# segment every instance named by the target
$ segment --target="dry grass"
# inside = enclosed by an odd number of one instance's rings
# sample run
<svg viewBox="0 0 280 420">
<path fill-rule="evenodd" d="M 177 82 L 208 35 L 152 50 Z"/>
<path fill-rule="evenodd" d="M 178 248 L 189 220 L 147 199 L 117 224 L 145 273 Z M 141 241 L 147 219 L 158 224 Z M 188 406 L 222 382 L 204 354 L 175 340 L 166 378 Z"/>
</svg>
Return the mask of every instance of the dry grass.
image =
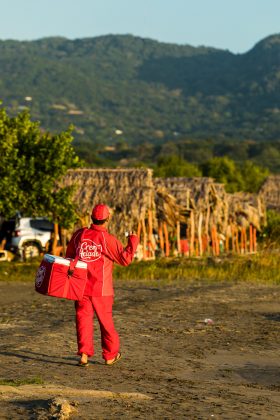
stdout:
<svg viewBox="0 0 280 420">
<path fill-rule="evenodd" d="M 0 385 L 9 386 L 14 386 L 31 385 L 36 384 L 36 385 L 40 384 L 40 385 L 44 383 L 41 377 L 32 377 L 34 378 L 16 379 L 0 379 Z"/>
<path fill-rule="evenodd" d="M 243 282 L 241 281 L 271 284 L 280 284 L 280 254 L 279 250 L 271 250 L 255 254 L 251 254 L 243 256 L 224 256 L 220 258 L 205 257 L 201 258 L 165 258 L 149 261 L 134 262 L 130 266 L 126 267 L 115 266 L 114 273 L 115 280 L 141 280 L 145 282 L 166 282 L 170 283 L 178 281 L 200 281 L 211 282 L 220 281 Z M 0 263 L 0 281 L 34 281 L 35 274 L 40 263 L 40 259 L 35 261 L 27 263 L 13 261 Z"/>
<path fill-rule="evenodd" d="M 179 281 L 225 281 L 238 282 L 243 281 L 250 282 L 274 284 L 280 284 L 280 254 L 276 252 L 269 252 L 252 255 L 240 256 L 229 256 L 221 258 L 184 258 L 162 259 L 151 261 L 135 263 L 128 267 L 115 267 L 115 278 L 125 280 L 138 280 L 142 279 L 147 281 L 156 280 L 162 280 L 170 282 Z"/>
</svg>

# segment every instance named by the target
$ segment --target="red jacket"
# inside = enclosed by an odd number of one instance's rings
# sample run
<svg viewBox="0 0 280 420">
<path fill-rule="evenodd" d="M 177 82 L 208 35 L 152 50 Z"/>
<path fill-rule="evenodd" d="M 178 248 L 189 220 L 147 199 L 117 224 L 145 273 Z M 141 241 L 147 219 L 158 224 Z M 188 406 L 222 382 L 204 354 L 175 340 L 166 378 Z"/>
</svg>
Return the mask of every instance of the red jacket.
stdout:
<svg viewBox="0 0 280 420">
<path fill-rule="evenodd" d="M 80 229 L 74 233 L 68 245 L 66 253 L 66 258 L 75 258 L 79 253 L 79 259 L 86 262 L 88 266 L 88 279 L 85 290 L 85 295 L 97 297 L 102 296 L 110 296 L 114 295 L 112 274 L 113 270 L 113 263 L 115 262 L 121 265 L 126 266 L 132 262 L 139 240 L 136 235 L 130 235 L 125 249 L 120 241 L 114 236 L 108 233 L 105 227 L 97 225 L 91 225 L 91 227 Z M 81 244 L 80 242 L 83 233 L 83 239 Z"/>
</svg>

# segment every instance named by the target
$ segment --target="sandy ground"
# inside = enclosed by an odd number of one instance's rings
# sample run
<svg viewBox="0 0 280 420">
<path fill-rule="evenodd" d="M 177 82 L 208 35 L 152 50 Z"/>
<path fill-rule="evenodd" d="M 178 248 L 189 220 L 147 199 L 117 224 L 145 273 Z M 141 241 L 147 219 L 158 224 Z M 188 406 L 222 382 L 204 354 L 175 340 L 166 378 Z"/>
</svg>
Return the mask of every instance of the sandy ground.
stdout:
<svg viewBox="0 0 280 420">
<path fill-rule="evenodd" d="M 182 284 L 171 286 L 148 287 L 138 282 L 127 283 L 117 282 L 114 314 L 116 326 L 121 336 L 123 359 L 117 364 L 111 367 L 104 366 L 101 354 L 99 329 L 96 323 L 96 354 L 88 368 L 77 367 L 74 309 L 72 302 L 41 296 L 33 291 L 33 283 L 1 282 L 0 287 L 0 334 L 1 379 L 27 380 L 41 376 L 44 385 L 0 386 L 0 419 L 46 419 L 53 418 L 48 409 L 51 399 L 56 396 L 65 398 L 76 407 L 70 419 L 256 419 L 280 419 L 280 314 L 279 287 L 242 284 Z M 211 318 L 214 322 L 211 326 L 204 323 L 204 318 Z"/>
</svg>

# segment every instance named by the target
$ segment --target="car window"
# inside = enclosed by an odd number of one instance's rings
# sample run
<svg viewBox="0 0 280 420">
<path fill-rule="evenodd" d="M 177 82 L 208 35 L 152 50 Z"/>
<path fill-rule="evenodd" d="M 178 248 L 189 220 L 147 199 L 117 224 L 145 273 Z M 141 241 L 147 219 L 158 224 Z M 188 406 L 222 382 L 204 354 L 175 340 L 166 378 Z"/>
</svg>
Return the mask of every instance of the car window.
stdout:
<svg viewBox="0 0 280 420">
<path fill-rule="evenodd" d="M 54 227 L 53 223 L 46 219 L 31 219 L 30 222 L 30 226 L 35 229 L 37 229 L 43 231 L 53 231 Z"/>
</svg>

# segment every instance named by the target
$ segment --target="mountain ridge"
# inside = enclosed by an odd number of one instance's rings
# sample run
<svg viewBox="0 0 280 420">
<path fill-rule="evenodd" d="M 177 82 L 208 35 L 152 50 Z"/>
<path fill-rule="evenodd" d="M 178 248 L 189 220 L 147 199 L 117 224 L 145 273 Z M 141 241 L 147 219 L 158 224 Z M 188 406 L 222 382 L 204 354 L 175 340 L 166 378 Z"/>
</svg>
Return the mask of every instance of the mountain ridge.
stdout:
<svg viewBox="0 0 280 420">
<path fill-rule="evenodd" d="M 280 125 L 280 34 L 271 35 L 258 42 L 247 53 L 235 54 L 229 51 L 210 47 L 172 44 L 130 35 L 110 35 L 72 40 L 62 37 L 52 37 L 31 41 L 0 41 L 0 98 L 11 114 L 29 105 L 32 118 L 39 119 L 46 130 L 62 130 L 72 123 L 75 127 L 75 142 L 86 141 L 91 144 L 111 144 L 118 140 L 117 129 L 128 143 L 138 143 L 144 141 L 164 141 L 179 137 L 233 139 L 279 139 Z M 28 102 L 23 98 L 33 98 Z"/>
</svg>

